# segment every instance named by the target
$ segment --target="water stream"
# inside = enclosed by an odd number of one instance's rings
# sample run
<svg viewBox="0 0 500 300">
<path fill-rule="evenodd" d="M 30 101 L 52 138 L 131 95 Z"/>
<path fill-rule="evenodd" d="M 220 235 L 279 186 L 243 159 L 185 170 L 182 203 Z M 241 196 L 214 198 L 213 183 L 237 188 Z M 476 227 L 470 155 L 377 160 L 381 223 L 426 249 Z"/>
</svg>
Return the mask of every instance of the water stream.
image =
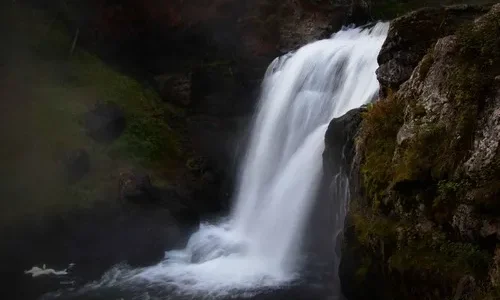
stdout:
<svg viewBox="0 0 500 300">
<path fill-rule="evenodd" d="M 253 297 L 263 290 L 285 288 L 301 277 L 301 242 L 322 174 L 322 156 L 326 129 L 332 119 L 371 101 L 378 91 L 378 83 L 375 75 L 378 54 L 387 34 L 388 24 L 380 23 L 373 27 L 365 29 L 348 29 L 338 32 L 330 38 L 309 44 L 292 53 L 276 59 L 269 67 L 264 79 L 260 99 L 246 156 L 242 164 L 236 192 L 235 205 L 230 216 L 217 224 L 201 224 L 198 232 L 192 235 L 185 249 L 166 252 L 164 261 L 151 267 L 135 269 L 124 266 L 117 266 L 105 274 L 102 279 L 72 293 L 83 295 L 111 289 L 124 291 L 127 299 L 176 299 L 187 296 L 197 299 L 204 297 L 227 297 L 235 294 L 241 297 Z M 345 210 L 344 203 L 339 221 L 332 232 L 342 229 Z M 51 294 L 57 298 L 64 294 Z"/>
</svg>

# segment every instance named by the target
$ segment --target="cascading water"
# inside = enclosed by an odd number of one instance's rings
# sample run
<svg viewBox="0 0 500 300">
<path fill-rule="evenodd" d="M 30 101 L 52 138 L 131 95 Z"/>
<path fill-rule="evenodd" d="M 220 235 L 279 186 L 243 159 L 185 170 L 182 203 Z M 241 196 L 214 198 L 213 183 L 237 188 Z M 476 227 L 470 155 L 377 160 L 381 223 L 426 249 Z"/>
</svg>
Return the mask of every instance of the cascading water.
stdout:
<svg viewBox="0 0 500 300">
<path fill-rule="evenodd" d="M 322 172 L 322 153 L 324 149 L 324 136 L 330 120 L 372 100 L 378 90 L 378 83 L 375 75 L 378 54 L 387 34 L 388 24 L 380 23 L 369 29 L 349 29 L 338 32 L 329 39 L 318 41 L 303 47 L 294 53 L 276 59 L 270 66 L 265 76 L 260 102 L 247 154 L 241 169 L 235 207 L 228 220 L 217 225 L 202 224 L 198 232 L 193 234 L 184 250 L 167 252 L 164 261 L 155 266 L 139 269 L 116 267 L 107 273 L 100 282 L 87 286 L 85 290 L 112 287 L 135 291 L 154 288 L 164 291 L 160 296 L 164 299 L 172 295 L 195 295 L 200 294 L 218 296 L 239 292 L 279 286 L 288 283 L 298 276 L 300 269 L 298 255 L 301 239 Z"/>
</svg>

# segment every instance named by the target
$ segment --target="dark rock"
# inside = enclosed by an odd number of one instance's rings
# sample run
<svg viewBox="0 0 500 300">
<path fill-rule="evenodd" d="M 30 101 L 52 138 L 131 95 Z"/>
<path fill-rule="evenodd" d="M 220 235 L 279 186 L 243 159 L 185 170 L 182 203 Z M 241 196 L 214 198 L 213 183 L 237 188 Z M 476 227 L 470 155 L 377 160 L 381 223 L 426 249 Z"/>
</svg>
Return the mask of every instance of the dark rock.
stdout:
<svg viewBox="0 0 500 300">
<path fill-rule="evenodd" d="M 483 220 L 482 226 L 480 230 L 480 234 L 482 238 L 491 238 L 491 237 L 495 240 L 500 240 L 500 220 Z"/>
<path fill-rule="evenodd" d="M 69 183 L 74 183 L 78 181 L 84 177 L 88 173 L 90 169 L 90 158 L 88 152 L 84 149 L 77 149 L 67 153 L 63 161 L 65 169 L 67 179 Z"/>
<path fill-rule="evenodd" d="M 155 196 L 154 189 L 151 183 L 149 175 L 136 171 L 128 170 L 120 173 L 119 182 L 119 202 L 124 203 L 130 202 L 142 204 L 149 204 L 158 200 Z"/>
<path fill-rule="evenodd" d="M 380 67 L 377 73 L 381 85 L 389 92 L 368 111 L 357 140 L 352 172 L 363 180 L 351 180 L 351 210 L 348 214 L 340 274 L 344 295 L 352 299 L 472 299 L 474 294 L 498 284 L 498 279 L 488 282 L 483 275 L 488 271 L 498 278 L 496 263 L 487 253 L 493 253 L 498 244 L 498 211 L 499 137 L 499 89 L 496 80 L 499 68 L 497 21 L 500 13 L 500 5 L 482 7 L 466 6 L 421 9 L 393 21 L 387 39 L 379 56 Z M 469 273 L 466 267 L 453 265 L 465 254 L 455 249 L 464 249 L 474 271 Z M 380 116 L 383 125 L 370 122 L 370 118 Z M 368 131 L 380 127 L 380 132 Z M 443 261 L 433 260 L 442 255 Z M 377 226 L 385 227 L 378 232 Z M 418 256 L 423 252 L 425 259 Z"/>
<path fill-rule="evenodd" d="M 367 268 L 366 263 L 362 258 L 370 257 L 359 244 L 354 226 L 350 222 L 349 218 L 346 223 L 346 228 L 344 234 L 344 240 L 342 246 L 342 258 L 339 267 L 339 274 L 341 285 L 342 294 L 348 299 L 361 300 L 386 300 L 387 298 L 384 294 L 384 284 L 382 276 L 379 276 L 384 272 L 376 266 L 373 268 Z M 365 270 L 367 274 L 359 274 L 358 270 Z"/>
<path fill-rule="evenodd" d="M 356 261 L 355 251 L 351 249 L 347 252 L 344 246 L 346 237 L 350 242 L 349 237 L 351 233 L 348 225 L 342 232 L 332 233 L 331 228 L 339 228 L 344 220 L 340 212 L 346 209 L 347 201 L 346 196 L 354 185 L 349 183 L 351 179 L 351 174 L 352 165 L 355 159 L 355 146 L 354 141 L 362 120 L 362 113 L 366 109 L 362 107 L 348 112 L 344 115 L 331 121 L 325 136 L 325 149 L 323 153 L 323 167 L 324 171 L 317 199 L 313 211 L 311 228 L 308 229 L 312 251 L 323 259 L 332 261 L 334 265 L 340 265 L 341 283 L 336 276 L 330 279 L 338 291 L 342 285 L 344 295 L 348 296 L 351 288 L 346 285 L 354 280 L 355 269 L 360 262 Z"/>
<path fill-rule="evenodd" d="M 430 46 L 436 42 L 438 38 L 452 34 L 463 24 L 470 21 L 487 12 L 490 6 L 461 5 L 446 7 L 424 8 L 400 17 L 392 21 L 389 30 L 388 36 L 379 54 L 378 61 L 380 66 L 377 72 L 377 77 L 381 85 L 388 88 L 396 89 L 404 82 L 410 78 L 413 70 L 426 53 Z"/>
<path fill-rule="evenodd" d="M 500 247 L 498 247 L 495 251 L 493 261 L 493 266 L 490 271 L 489 274 L 489 278 L 492 286 L 496 288 L 500 287 Z"/>
<path fill-rule="evenodd" d="M 126 125 L 126 120 L 123 111 L 117 104 L 111 103 L 99 104 L 90 111 L 85 114 L 84 119 L 84 123 L 87 134 L 96 141 L 106 143 L 113 141 L 121 135 L 125 129 Z"/>
<path fill-rule="evenodd" d="M 188 106 L 191 101 L 191 81 L 190 74 L 186 75 L 182 74 L 167 74 L 159 76 L 154 77 L 159 87 L 160 94 L 164 100 L 178 105 L 184 106 Z"/>
<path fill-rule="evenodd" d="M 204 114 L 221 117 L 230 117 L 238 115 L 244 115 L 251 111 L 256 99 L 252 99 L 253 94 L 243 85 L 243 81 L 236 75 L 232 65 L 228 62 L 215 62 L 214 65 L 201 66 L 193 70 L 191 78 L 191 108 L 195 114 Z"/>
<path fill-rule="evenodd" d="M 474 210 L 473 206 L 463 204 L 459 205 L 454 214 L 452 220 L 452 226 L 458 231 L 459 235 L 466 239 L 474 240 L 476 232 L 481 228 L 481 224 L 478 216 Z"/>
<path fill-rule="evenodd" d="M 344 115 L 331 121 L 325 136 L 325 142 L 326 148 L 323 157 L 329 160 L 339 157 L 344 160 L 348 167 L 353 161 L 355 153 L 354 148 L 354 140 L 359 128 L 359 126 L 362 120 L 362 113 L 366 110 L 365 106 L 360 108 L 354 109 L 348 112 Z"/>
<path fill-rule="evenodd" d="M 371 5 L 370 1 L 363 0 L 359 1 L 353 0 L 350 5 L 350 9 L 347 15 L 346 24 L 354 24 L 357 26 L 363 25 L 367 23 L 372 20 L 372 16 L 370 14 Z"/>
<path fill-rule="evenodd" d="M 198 200 L 207 204 L 213 201 L 213 205 L 217 206 L 221 204 L 226 207 L 229 205 L 229 199 L 237 172 L 238 164 L 237 164 L 245 153 L 246 145 L 249 135 L 248 126 L 249 122 L 247 117 L 222 118 L 205 115 L 197 115 L 188 119 L 188 129 L 189 133 L 192 138 L 193 147 L 199 155 L 205 158 L 201 171 L 194 163 L 196 171 L 201 174 L 206 171 L 212 172 L 215 176 L 215 182 L 205 181 L 203 186 L 209 190 L 204 192 L 197 190 L 196 193 L 202 198 Z"/>
<path fill-rule="evenodd" d="M 159 188 L 153 185 L 149 175 L 141 171 L 135 170 L 125 170 L 120 173 L 118 185 L 118 198 L 119 202 L 123 207 L 134 211 L 162 209 L 167 211 L 172 218 L 190 228 L 199 224 L 199 216 L 207 210 L 203 205 L 199 205 L 192 195 L 194 188 L 189 186 L 189 193 L 186 195 L 178 191 L 178 188 L 168 186 Z M 208 197 L 206 193 L 204 197 Z"/>
</svg>

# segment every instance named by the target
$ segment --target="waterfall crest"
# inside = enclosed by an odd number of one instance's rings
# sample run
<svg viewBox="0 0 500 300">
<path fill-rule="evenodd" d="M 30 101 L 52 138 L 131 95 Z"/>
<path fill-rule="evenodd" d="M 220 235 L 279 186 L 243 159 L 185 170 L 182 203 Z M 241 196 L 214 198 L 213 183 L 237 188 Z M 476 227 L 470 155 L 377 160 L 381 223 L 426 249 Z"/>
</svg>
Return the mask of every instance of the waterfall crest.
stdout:
<svg viewBox="0 0 500 300">
<path fill-rule="evenodd" d="M 388 24 L 380 23 L 369 29 L 347 29 L 334 34 L 331 38 L 315 42 L 305 46 L 295 52 L 276 59 L 269 67 L 264 78 L 261 96 L 246 157 L 243 161 L 237 187 L 234 208 L 227 220 L 216 225 L 202 224 L 198 232 L 192 235 L 185 250 L 167 252 L 164 260 L 157 265 L 140 269 L 117 267 L 107 273 L 102 280 L 87 288 L 118 287 L 129 289 L 143 285 L 148 288 L 160 287 L 166 296 L 175 293 L 186 295 L 200 294 L 218 296 L 229 295 L 237 291 L 250 291 L 289 284 L 300 275 L 299 253 L 300 244 L 322 173 L 322 155 L 324 148 L 324 137 L 330 120 L 371 101 L 377 95 L 378 83 L 374 72 L 378 68 L 377 57 L 388 31 Z"/>
</svg>

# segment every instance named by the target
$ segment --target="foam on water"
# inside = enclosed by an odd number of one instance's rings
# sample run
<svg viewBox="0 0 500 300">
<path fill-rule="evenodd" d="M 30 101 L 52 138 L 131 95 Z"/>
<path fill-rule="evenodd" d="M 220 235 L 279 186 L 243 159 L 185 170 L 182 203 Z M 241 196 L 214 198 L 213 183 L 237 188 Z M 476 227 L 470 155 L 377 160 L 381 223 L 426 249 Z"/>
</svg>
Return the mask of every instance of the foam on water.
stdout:
<svg viewBox="0 0 500 300">
<path fill-rule="evenodd" d="M 324 147 L 324 136 L 330 120 L 371 101 L 378 91 L 378 83 L 375 75 L 378 54 L 387 34 L 388 24 L 380 23 L 370 29 L 348 29 L 338 32 L 329 39 L 318 41 L 305 46 L 295 52 L 276 59 L 266 72 L 248 151 L 242 165 L 236 196 L 236 204 L 227 222 L 214 225 L 202 224 L 197 232 L 192 235 L 185 249 L 167 252 L 163 261 L 155 266 L 137 269 L 118 266 L 109 271 L 102 280 L 87 286 L 86 290 L 107 287 L 120 287 L 129 290 L 160 287 L 171 293 L 220 296 L 243 291 L 252 291 L 286 285 L 298 277 L 300 267 L 298 256 L 301 238 L 311 209 L 322 171 L 322 154 Z"/>
</svg>

